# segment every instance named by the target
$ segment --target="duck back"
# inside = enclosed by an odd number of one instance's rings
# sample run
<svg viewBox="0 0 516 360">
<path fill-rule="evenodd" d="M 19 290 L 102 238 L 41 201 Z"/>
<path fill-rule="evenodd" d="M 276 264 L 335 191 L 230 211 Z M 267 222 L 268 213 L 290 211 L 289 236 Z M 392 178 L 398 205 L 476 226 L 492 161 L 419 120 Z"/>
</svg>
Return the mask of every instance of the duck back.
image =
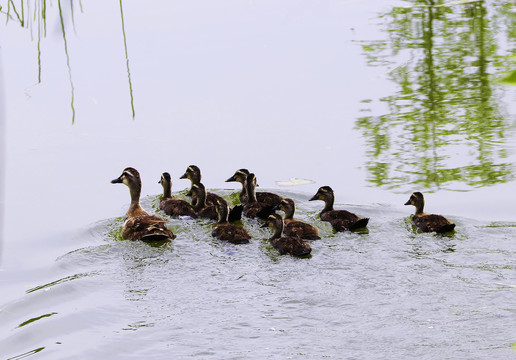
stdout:
<svg viewBox="0 0 516 360">
<path fill-rule="evenodd" d="M 298 237 L 286 236 L 285 237 L 275 238 L 270 240 L 271 245 L 282 255 L 288 254 L 295 256 L 305 256 L 311 254 L 311 248 L 309 244 Z"/>
<path fill-rule="evenodd" d="M 165 220 L 155 215 L 143 215 L 129 218 L 125 222 L 122 231 L 122 235 L 124 239 L 133 240 L 153 241 L 169 239 L 172 239 L 176 236 L 167 228 Z"/>
<path fill-rule="evenodd" d="M 249 243 L 251 237 L 247 231 L 243 228 L 236 225 L 227 223 L 217 224 L 212 231 L 212 236 L 216 237 L 217 239 L 227 241 L 234 244 L 240 244 Z"/>
<path fill-rule="evenodd" d="M 309 224 L 296 220 L 285 220 L 284 234 L 287 236 L 292 236 L 297 237 L 308 240 L 316 240 L 320 239 L 319 232 L 317 228 Z"/>
<path fill-rule="evenodd" d="M 419 229 L 424 232 L 432 232 L 443 233 L 453 231 L 456 225 L 452 223 L 445 218 L 441 215 L 433 214 L 426 214 L 424 215 L 413 215 L 413 221 L 414 225 Z"/>
<path fill-rule="evenodd" d="M 187 216 L 194 218 L 198 217 L 197 216 L 194 209 L 192 205 L 185 201 L 180 199 L 162 199 L 160 202 L 160 209 L 168 215 L 172 217 Z"/>
</svg>

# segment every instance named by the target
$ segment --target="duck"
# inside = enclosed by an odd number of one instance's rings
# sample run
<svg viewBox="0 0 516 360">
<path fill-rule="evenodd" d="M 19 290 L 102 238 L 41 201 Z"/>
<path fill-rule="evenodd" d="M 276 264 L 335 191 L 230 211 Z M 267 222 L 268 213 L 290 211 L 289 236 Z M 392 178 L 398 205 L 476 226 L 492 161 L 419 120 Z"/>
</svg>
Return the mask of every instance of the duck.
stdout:
<svg viewBox="0 0 516 360">
<path fill-rule="evenodd" d="M 309 243 L 300 238 L 296 236 L 282 236 L 284 225 L 282 217 L 278 214 L 270 214 L 266 221 L 261 227 L 266 227 L 270 226 L 274 231 L 273 236 L 269 239 L 271 245 L 282 255 L 287 254 L 295 256 L 308 256 L 311 252 L 311 247 Z"/>
<path fill-rule="evenodd" d="M 246 187 L 248 198 L 246 202 L 243 207 L 243 214 L 248 217 L 253 218 L 257 217 L 263 219 L 267 219 L 268 216 L 274 212 L 274 207 L 277 206 L 266 202 L 259 202 L 257 199 L 255 190 L 257 185 L 256 177 L 254 173 L 250 173 L 246 179 Z"/>
<path fill-rule="evenodd" d="M 184 174 L 179 179 L 189 179 L 191 182 L 191 187 L 186 196 L 192 196 L 192 189 L 195 184 L 200 184 L 201 182 L 202 175 L 199 167 L 195 165 L 189 165 Z M 241 219 L 242 211 L 244 206 L 238 205 L 230 209 L 229 218 L 230 222 L 236 221 Z M 206 192 L 206 204 L 213 206 L 218 201 L 225 201 L 222 197 L 214 193 Z M 212 212 L 214 221 L 217 218 L 214 206 Z M 195 199 L 192 199 L 192 204 L 195 208 Z"/>
<path fill-rule="evenodd" d="M 242 184 L 242 189 L 239 198 L 242 204 L 245 204 L 248 200 L 248 195 L 246 183 L 247 177 L 250 173 L 248 169 L 243 168 L 236 171 L 234 175 L 226 180 L 225 182 L 238 182 Z M 256 192 L 256 198 L 258 202 L 270 204 L 268 205 L 272 206 L 276 206 L 282 201 L 282 197 L 276 194 L 269 192 Z"/>
<path fill-rule="evenodd" d="M 453 231 L 455 227 L 455 224 L 446 219 L 444 216 L 435 214 L 428 214 L 423 211 L 425 202 L 424 201 L 424 195 L 420 192 L 414 192 L 409 199 L 404 205 L 413 205 L 416 209 L 415 213 L 412 217 L 412 221 L 417 228 L 423 232 L 429 232 L 444 233 Z"/>
<path fill-rule="evenodd" d="M 198 217 L 197 216 L 193 206 L 186 201 L 172 196 L 172 182 L 170 174 L 168 172 L 164 172 L 161 176 L 159 183 L 163 186 L 163 196 L 160 202 L 160 209 L 168 215 L 172 217 L 187 216 L 194 218 Z"/>
<path fill-rule="evenodd" d="M 201 182 L 196 184 L 193 184 L 191 189 L 192 203 L 195 211 L 198 217 L 207 218 L 211 220 L 217 220 L 218 216 L 215 205 L 212 203 L 208 204 L 206 200 L 206 191 L 204 186 Z M 221 198 L 221 200 L 214 200 L 217 201 L 226 201 Z"/>
<path fill-rule="evenodd" d="M 331 187 L 327 186 L 319 187 L 317 193 L 308 201 L 321 200 L 325 202 L 325 206 L 321 212 L 320 215 L 321 220 L 329 222 L 336 231 L 341 232 L 339 231 L 353 230 L 366 227 L 370 218 L 362 218 L 346 210 L 333 210 L 334 200 L 334 193 Z"/>
<path fill-rule="evenodd" d="M 240 244 L 249 243 L 251 236 L 245 228 L 229 223 L 228 218 L 229 208 L 227 202 L 223 201 L 216 201 L 215 208 L 218 216 L 217 221 L 212 231 L 212 236 L 220 240 L 227 241 L 234 244 Z"/>
<path fill-rule="evenodd" d="M 284 198 L 274 210 L 282 210 L 285 214 L 283 219 L 284 223 L 284 234 L 288 236 L 297 236 L 303 239 L 310 240 L 316 240 L 321 239 L 318 228 L 310 224 L 301 221 L 293 217 L 295 210 L 295 203 L 293 199 L 288 198 Z"/>
<path fill-rule="evenodd" d="M 122 183 L 129 187 L 130 193 L 131 201 L 122 230 L 122 238 L 129 240 L 140 240 L 148 242 L 153 241 L 171 240 L 175 237 L 173 233 L 167 226 L 167 221 L 158 215 L 151 215 L 142 208 L 140 204 L 140 197 L 142 184 L 139 172 L 135 169 L 131 167 L 126 167 L 118 178 L 111 180 L 112 184 Z"/>
</svg>

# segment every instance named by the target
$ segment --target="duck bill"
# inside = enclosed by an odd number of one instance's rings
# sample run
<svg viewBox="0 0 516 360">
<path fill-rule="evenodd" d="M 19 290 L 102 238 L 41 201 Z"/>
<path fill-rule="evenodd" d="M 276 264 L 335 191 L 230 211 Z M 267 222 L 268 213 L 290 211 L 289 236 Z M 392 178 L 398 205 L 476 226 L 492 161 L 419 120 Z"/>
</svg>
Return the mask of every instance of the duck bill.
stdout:
<svg viewBox="0 0 516 360">
<path fill-rule="evenodd" d="M 313 197 L 308 200 L 311 201 L 318 200 L 317 195 L 314 195 Z"/>
<path fill-rule="evenodd" d="M 235 182 L 236 180 L 234 176 L 231 177 L 224 181 L 227 182 Z"/>
<path fill-rule="evenodd" d="M 120 177 L 115 179 L 114 179 L 110 181 L 112 184 L 118 183 L 122 183 L 123 182 L 121 178 Z"/>
<path fill-rule="evenodd" d="M 185 173 L 179 178 L 182 179 L 186 179 L 187 178 L 187 174 Z"/>
<path fill-rule="evenodd" d="M 259 227 L 264 228 L 268 227 L 268 223 L 266 222 Z"/>
<path fill-rule="evenodd" d="M 409 200 L 403 205 L 411 205 L 410 200 Z"/>
</svg>

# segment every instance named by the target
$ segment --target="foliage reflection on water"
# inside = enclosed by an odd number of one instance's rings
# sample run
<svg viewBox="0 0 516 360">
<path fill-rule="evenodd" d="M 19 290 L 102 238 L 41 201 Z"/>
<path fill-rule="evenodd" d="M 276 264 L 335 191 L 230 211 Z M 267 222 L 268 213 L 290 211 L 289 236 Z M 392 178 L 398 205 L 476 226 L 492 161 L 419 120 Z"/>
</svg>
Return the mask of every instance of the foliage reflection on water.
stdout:
<svg viewBox="0 0 516 360">
<path fill-rule="evenodd" d="M 365 116 L 357 120 L 356 126 L 363 134 L 368 144 L 367 154 L 369 159 L 366 164 L 371 185 L 398 188 L 408 184 L 433 190 L 441 188 L 462 190 L 514 180 L 513 165 L 508 159 L 506 144 L 511 125 L 499 101 L 503 94 L 503 88 L 492 83 L 510 69 L 508 57 L 513 55 L 514 50 L 505 53 L 501 43 L 512 43 L 514 27 L 506 24 L 514 19 L 510 4 L 499 1 L 488 7 L 484 0 L 457 6 L 436 6 L 438 2 L 423 0 L 412 0 L 414 6 L 409 8 L 394 8 L 389 12 L 381 15 L 389 41 L 361 42 L 362 48 L 370 66 L 392 65 L 399 61 L 389 74 L 389 78 L 399 86 L 397 93 L 382 98 L 388 109 L 385 114 Z M 363 100 L 364 112 L 372 100 Z"/>
</svg>

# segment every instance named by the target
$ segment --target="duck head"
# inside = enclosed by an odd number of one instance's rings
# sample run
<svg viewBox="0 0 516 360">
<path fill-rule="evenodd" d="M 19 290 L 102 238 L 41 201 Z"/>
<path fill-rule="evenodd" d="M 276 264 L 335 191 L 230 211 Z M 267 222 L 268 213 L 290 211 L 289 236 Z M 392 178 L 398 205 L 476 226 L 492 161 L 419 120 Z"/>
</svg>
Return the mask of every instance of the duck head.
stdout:
<svg viewBox="0 0 516 360">
<path fill-rule="evenodd" d="M 162 185 L 164 193 L 164 198 L 169 197 L 171 196 L 171 192 L 172 182 L 170 174 L 167 172 L 163 172 L 165 173 L 162 173 L 161 177 L 158 183 Z"/>
<path fill-rule="evenodd" d="M 250 173 L 249 170 L 243 168 L 238 170 L 237 170 L 234 175 L 226 180 L 225 182 L 238 182 L 242 184 L 244 184 L 246 181 L 247 177 Z"/>
<path fill-rule="evenodd" d="M 412 205 L 416 207 L 416 214 L 420 214 L 423 213 L 424 203 L 424 198 L 422 193 L 420 192 L 415 192 L 410 196 L 409 200 L 403 205 Z"/>
<path fill-rule="evenodd" d="M 295 201 L 289 198 L 283 198 L 279 204 L 273 209 L 276 210 L 280 210 L 284 212 L 285 214 L 285 219 L 290 219 L 293 217 L 295 210 Z"/>
</svg>

